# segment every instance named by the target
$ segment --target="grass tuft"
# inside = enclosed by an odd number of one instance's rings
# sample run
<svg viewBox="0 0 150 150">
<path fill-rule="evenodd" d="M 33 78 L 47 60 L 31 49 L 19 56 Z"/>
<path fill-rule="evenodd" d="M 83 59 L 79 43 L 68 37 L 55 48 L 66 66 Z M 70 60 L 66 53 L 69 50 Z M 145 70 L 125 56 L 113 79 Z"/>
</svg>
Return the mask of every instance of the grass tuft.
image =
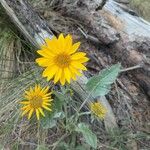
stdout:
<svg viewBox="0 0 150 150">
<path fill-rule="evenodd" d="M 150 1 L 148 0 L 131 0 L 130 3 L 131 7 L 135 10 L 137 11 L 140 16 L 145 18 L 146 20 L 150 21 Z"/>
</svg>

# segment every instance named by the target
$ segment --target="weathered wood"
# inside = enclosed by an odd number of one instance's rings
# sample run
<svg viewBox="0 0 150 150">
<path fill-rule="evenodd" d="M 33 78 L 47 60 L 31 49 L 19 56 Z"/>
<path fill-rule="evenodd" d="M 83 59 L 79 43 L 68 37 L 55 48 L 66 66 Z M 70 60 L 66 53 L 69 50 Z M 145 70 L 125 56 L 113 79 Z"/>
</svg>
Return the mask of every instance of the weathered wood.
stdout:
<svg viewBox="0 0 150 150">
<path fill-rule="evenodd" d="M 53 35 L 52 31 L 49 28 L 47 24 L 38 14 L 34 12 L 32 8 L 28 3 L 27 1 L 21 0 L 20 1 L 14 0 L 1 0 L 0 2 L 6 11 L 6 12 L 10 17 L 12 21 L 18 28 L 23 34 L 35 47 L 39 47 L 40 44 L 44 42 L 43 39 L 47 37 L 51 38 Z"/>
<path fill-rule="evenodd" d="M 99 7 L 100 9 L 102 4 L 103 6 L 103 0 L 98 2 L 97 0 L 89 1 L 91 0 L 74 0 L 72 1 L 68 0 L 64 0 L 62 4 L 62 11 L 63 15 L 66 15 L 71 17 L 77 20 L 82 22 L 85 27 L 88 27 L 88 30 L 97 37 L 100 43 L 103 44 L 109 44 L 116 43 L 119 39 L 119 35 L 117 31 L 112 27 L 111 27 L 105 19 L 98 13 L 96 12 L 99 12 Z"/>
<path fill-rule="evenodd" d="M 13 23 L 19 28 L 22 33 L 32 44 L 38 48 L 44 41 L 43 39 L 47 37 L 51 38 L 53 35 L 52 31 L 50 29 L 47 24 L 37 13 L 33 11 L 32 7 L 28 4 L 26 0 L 19 0 L 21 1 L 15 0 L 1 0 L 0 2 L 5 10 L 12 20 Z M 107 116 L 110 118 L 105 120 L 105 124 L 106 128 L 112 128 L 117 127 L 117 123 L 116 122 L 115 117 L 111 108 L 106 98 L 103 98 L 103 104 L 108 108 L 106 108 L 108 111 Z M 82 100 L 84 101 L 87 95 L 84 94 L 86 90 L 84 88 L 85 81 L 87 81 L 87 79 L 84 75 L 81 80 L 81 78 L 79 78 L 78 82 L 81 87 L 79 91 L 77 91 L 77 86 L 76 82 L 72 82 L 71 86 L 80 96 L 83 95 Z M 112 37 L 109 40 L 109 41 L 114 42 L 113 36 L 114 37 L 116 38 L 115 40 L 119 39 L 116 37 L 115 37 L 115 33 L 112 33 Z"/>
<path fill-rule="evenodd" d="M 112 0 L 108 0 L 104 6 L 102 10 L 98 10 L 97 1 L 95 0 L 92 1 L 88 0 L 76 0 L 71 1 L 67 0 L 63 0 L 63 6 L 61 10 L 63 15 L 68 16 L 77 20 L 81 22 L 84 28 L 88 31 L 88 34 L 92 35 L 97 38 L 96 42 L 99 41 L 99 45 L 106 49 L 112 56 L 113 58 L 115 57 L 117 61 L 121 62 L 125 67 L 130 67 L 136 65 L 141 65 L 141 69 L 139 69 L 136 73 L 135 70 L 132 74 L 137 82 L 142 85 L 143 80 L 147 79 L 146 88 L 143 88 L 149 97 L 150 89 L 148 84 L 150 81 L 149 75 L 150 73 L 150 62 L 147 57 L 150 50 L 150 23 L 137 16 L 135 13 L 126 6 Z M 142 74 L 140 80 L 137 75 L 140 74 L 138 73 Z"/>
</svg>

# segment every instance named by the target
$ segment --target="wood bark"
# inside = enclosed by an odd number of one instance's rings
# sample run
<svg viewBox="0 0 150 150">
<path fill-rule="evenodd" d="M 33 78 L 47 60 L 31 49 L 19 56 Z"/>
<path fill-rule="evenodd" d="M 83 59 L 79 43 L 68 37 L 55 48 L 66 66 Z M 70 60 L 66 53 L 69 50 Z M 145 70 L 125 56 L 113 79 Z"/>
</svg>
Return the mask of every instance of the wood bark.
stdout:
<svg viewBox="0 0 150 150">
<path fill-rule="evenodd" d="M 94 1 L 86 0 L 73 0 L 71 1 L 67 0 L 63 0 L 62 7 L 62 14 L 69 17 L 73 18 L 79 21 L 83 24 L 84 28 L 87 29 L 89 35 L 91 35 L 95 38 L 88 38 L 88 37 L 92 37 L 91 36 L 87 36 L 88 40 L 94 41 L 98 44 L 104 49 L 111 54 L 113 58 L 115 57 L 117 61 L 121 62 L 123 66 L 128 67 L 139 65 L 142 67 L 136 71 L 131 72 L 134 77 L 136 82 L 138 82 L 148 96 L 150 96 L 150 62 L 149 58 L 150 46 L 150 23 L 137 16 L 137 14 L 126 6 L 121 3 L 119 3 L 113 0 L 109 0 L 105 1 L 103 8 L 99 9 L 102 3 L 102 1 L 92 0 Z M 124 1 L 125 4 L 128 1 Z"/>
<path fill-rule="evenodd" d="M 12 21 L 18 28 L 29 41 L 32 44 L 36 47 L 39 47 L 40 44 L 44 42 L 44 40 L 43 39 L 47 37 L 52 38 L 53 34 L 51 30 L 49 28 L 47 24 L 38 14 L 34 12 L 32 8 L 28 3 L 27 1 L 21 0 L 20 1 L 16 0 L 1 0 L 0 2 L 6 11 L 6 12 L 10 17 Z"/>
<path fill-rule="evenodd" d="M 15 0 L 1 0 L 0 2 L 8 15 L 9 15 L 12 21 L 18 28 L 22 33 L 35 47 L 39 48 L 40 46 L 44 41 L 43 39 L 47 37 L 51 38 L 53 37 L 53 33 L 52 32 L 48 26 L 45 20 L 43 19 L 34 11 L 33 10 L 29 3 L 25 0 L 19 0 L 21 1 Z M 108 128 L 112 128 L 117 127 L 117 125 L 116 120 L 110 105 L 105 97 L 101 97 L 102 103 L 107 107 L 108 111 L 105 121 L 106 130 Z M 84 101 L 87 95 L 87 91 L 85 89 L 85 84 L 87 80 L 88 79 L 84 76 L 78 80 L 76 84 L 76 82 L 72 82 L 71 87 L 80 95 L 83 101 Z M 115 30 L 114 33 L 112 33 L 111 37 L 107 36 L 108 39 L 111 43 L 119 39 L 116 34 L 115 36 Z M 77 84 L 81 86 L 78 86 L 77 88 Z M 104 36 L 106 32 L 107 31 L 105 31 Z M 89 98 L 90 100 L 90 95 Z M 78 88 L 78 92 L 77 90 Z"/>
</svg>

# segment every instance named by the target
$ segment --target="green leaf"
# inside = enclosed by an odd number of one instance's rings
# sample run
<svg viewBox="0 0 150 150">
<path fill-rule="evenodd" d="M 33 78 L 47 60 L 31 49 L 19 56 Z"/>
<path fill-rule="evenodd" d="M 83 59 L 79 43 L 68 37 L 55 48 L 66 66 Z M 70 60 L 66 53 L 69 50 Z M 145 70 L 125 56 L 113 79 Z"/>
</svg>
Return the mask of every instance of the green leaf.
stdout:
<svg viewBox="0 0 150 150">
<path fill-rule="evenodd" d="M 53 101 L 52 110 L 53 108 L 52 112 L 45 112 L 45 118 L 44 116 L 41 120 L 41 126 L 45 129 L 52 128 L 56 126 L 58 118 L 59 119 L 63 119 L 65 116 L 63 112 L 62 111 L 62 106 L 64 103 L 64 97 L 61 93 L 57 92 L 54 92 L 55 97 L 56 96 L 54 100 Z"/>
<path fill-rule="evenodd" d="M 52 128 L 56 126 L 58 118 L 59 119 L 63 119 L 65 116 L 63 112 L 55 112 L 50 114 L 49 112 L 47 113 L 46 111 L 45 115 L 46 116 L 42 118 L 40 122 L 42 127 L 45 129 L 47 129 Z"/>
<path fill-rule="evenodd" d="M 54 108 L 55 110 L 59 110 L 60 111 L 62 107 L 62 105 L 63 105 L 65 101 L 65 97 L 62 93 L 54 91 L 53 94 L 54 92 L 55 97 L 54 104 Z"/>
<path fill-rule="evenodd" d="M 51 114 L 45 113 L 45 117 L 42 117 L 42 119 L 40 121 L 42 128 L 47 129 L 52 128 L 56 126 L 57 120 L 56 120 L 53 118 L 54 114 L 55 113 Z"/>
<path fill-rule="evenodd" d="M 120 71 L 121 65 L 119 64 L 115 64 L 117 65 L 114 65 L 108 68 L 101 71 L 99 75 L 93 76 L 93 77 L 89 79 L 88 83 L 86 85 L 88 91 L 91 92 L 91 93 L 94 98 L 98 96 L 103 96 L 105 95 L 110 91 L 111 85 L 116 79 Z"/>
<path fill-rule="evenodd" d="M 81 132 L 82 133 L 84 138 L 85 138 L 86 143 L 88 143 L 91 147 L 96 148 L 97 146 L 97 138 L 95 134 L 89 129 L 88 125 L 87 125 L 83 123 L 79 123 L 78 126 L 77 128 L 76 126 L 76 131 L 79 132 Z"/>
<path fill-rule="evenodd" d="M 68 144 L 64 142 L 61 142 L 57 145 L 58 149 L 59 150 L 70 150 L 69 145 Z"/>
</svg>

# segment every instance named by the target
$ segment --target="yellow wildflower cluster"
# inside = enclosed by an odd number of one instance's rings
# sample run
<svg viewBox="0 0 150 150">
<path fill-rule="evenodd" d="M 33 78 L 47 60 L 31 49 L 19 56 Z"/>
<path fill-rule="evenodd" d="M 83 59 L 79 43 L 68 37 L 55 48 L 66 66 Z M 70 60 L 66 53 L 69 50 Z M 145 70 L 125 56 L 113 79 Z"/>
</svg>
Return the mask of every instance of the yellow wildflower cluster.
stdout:
<svg viewBox="0 0 150 150">
<path fill-rule="evenodd" d="M 86 68 L 83 64 L 89 60 L 86 56 L 86 53 L 82 52 L 77 52 L 78 49 L 80 45 L 80 42 L 73 44 L 72 37 L 71 35 L 66 35 L 68 36 L 64 37 L 63 34 L 60 34 L 58 38 L 54 37 L 51 39 L 45 39 L 45 44 L 41 45 L 41 49 L 37 51 L 41 56 L 41 57 L 36 59 L 36 63 L 37 62 L 39 66 L 46 68 L 43 72 L 42 76 L 47 78 L 48 81 L 52 79 L 53 79 L 55 84 L 59 81 L 63 86 L 66 82 L 70 83 L 71 79 L 76 80 L 77 76 L 81 76 L 82 74 L 82 70 L 86 70 Z M 40 119 L 40 115 L 45 116 L 43 109 L 50 111 L 52 111 L 51 107 L 52 103 L 51 93 L 49 93 L 49 87 L 42 88 L 40 85 L 35 85 L 35 87 L 31 88 L 27 91 L 25 91 L 24 100 L 20 102 L 23 105 L 21 109 L 23 112 L 22 111 L 22 116 L 28 114 L 28 119 L 30 119 L 34 111 L 38 120 Z"/>
</svg>

